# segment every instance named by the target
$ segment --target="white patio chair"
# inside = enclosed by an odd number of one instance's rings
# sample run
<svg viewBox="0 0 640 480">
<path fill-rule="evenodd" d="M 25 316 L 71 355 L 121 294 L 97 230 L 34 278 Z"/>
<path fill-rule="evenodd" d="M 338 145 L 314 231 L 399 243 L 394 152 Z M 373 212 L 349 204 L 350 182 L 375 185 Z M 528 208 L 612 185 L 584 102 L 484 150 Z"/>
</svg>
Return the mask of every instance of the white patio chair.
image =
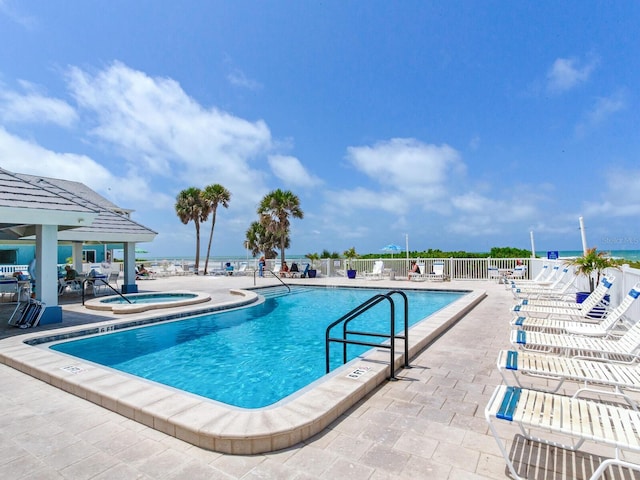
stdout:
<svg viewBox="0 0 640 480">
<path fill-rule="evenodd" d="M 13 302 L 11 301 L 17 300 L 19 291 L 18 285 L 19 286 L 17 278 L 4 278 L 0 279 L 0 298 L 4 301 L 5 296 L 9 297 L 8 298 L 8 302 Z"/>
<path fill-rule="evenodd" d="M 365 279 L 372 280 L 381 280 L 383 277 L 384 267 L 384 263 L 381 259 L 377 261 L 375 261 L 371 272 L 364 272 Z"/>
<path fill-rule="evenodd" d="M 432 268 L 432 272 L 427 275 L 427 280 L 436 281 L 445 281 L 444 266 L 444 261 L 434 261 Z"/>
<path fill-rule="evenodd" d="M 94 295 L 109 294 L 113 294 L 113 289 L 118 290 L 118 283 L 120 272 L 118 271 L 113 271 L 109 273 L 108 278 L 97 278 L 94 282 L 93 288 L 94 290 Z"/>
<path fill-rule="evenodd" d="M 417 265 L 420 273 L 414 272 L 409 272 L 408 277 L 409 280 L 414 281 L 425 281 L 427 278 L 426 270 L 426 266 L 424 262 L 417 262 Z"/>
<path fill-rule="evenodd" d="M 499 283 L 501 281 L 503 277 L 500 271 L 499 271 L 498 267 L 494 266 L 489 266 L 487 271 L 487 275 L 489 280 L 495 280 Z"/>
<path fill-rule="evenodd" d="M 79 276 L 72 280 L 65 280 L 65 278 L 59 278 L 58 293 L 60 295 L 67 293 L 73 293 L 80 294 L 82 291 L 82 280 Z"/>
<path fill-rule="evenodd" d="M 493 422 L 508 422 L 519 427 L 521 433 L 526 439 L 573 451 L 577 451 L 586 440 L 615 447 L 615 456 L 602 461 L 592 474 L 591 479 L 599 478 L 612 464 L 640 471 L 640 465 L 622 459 L 620 450 L 640 452 L 640 412 L 614 404 L 606 404 L 599 401 L 568 397 L 556 394 L 502 385 L 496 388 L 485 409 L 485 418 L 512 475 L 517 479 L 532 478 L 524 472 L 525 478 L 519 474 Z M 532 435 L 533 428 L 569 437 L 570 443 L 565 444 Z M 572 472 L 568 472 L 567 477 L 573 477 Z M 549 468 L 541 465 L 540 468 Z"/>
<path fill-rule="evenodd" d="M 510 274 L 507 275 L 507 278 L 511 280 L 512 282 L 517 284 L 519 280 L 521 280 L 525 279 L 527 272 L 527 267 L 524 265 L 518 265 L 512 270 Z"/>
</svg>

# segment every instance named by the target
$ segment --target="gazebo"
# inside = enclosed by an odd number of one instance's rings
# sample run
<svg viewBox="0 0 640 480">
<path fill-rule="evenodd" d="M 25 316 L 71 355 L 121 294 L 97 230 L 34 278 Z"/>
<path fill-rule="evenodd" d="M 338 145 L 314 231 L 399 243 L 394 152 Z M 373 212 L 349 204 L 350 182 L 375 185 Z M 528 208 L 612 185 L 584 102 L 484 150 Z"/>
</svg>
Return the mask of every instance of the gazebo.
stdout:
<svg viewBox="0 0 640 480">
<path fill-rule="evenodd" d="M 78 268 L 81 261 L 83 243 L 122 243 L 124 252 L 124 280 L 122 288 L 123 293 L 137 292 L 135 281 L 135 243 L 152 241 L 157 233 L 129 219 L 129 211 L 117 207 L 82 183 L 59 179 L 14 173 L 0 168 L 0 240 L 16 242 L 36 242 L 36 299 L 42 301 L 46 307 L 39 323 L 54 323 L 62 321 L 62 310 L 58 303 L 57 254 L 58 241 L 72 242 L 74 267 Z"/>
</svg>

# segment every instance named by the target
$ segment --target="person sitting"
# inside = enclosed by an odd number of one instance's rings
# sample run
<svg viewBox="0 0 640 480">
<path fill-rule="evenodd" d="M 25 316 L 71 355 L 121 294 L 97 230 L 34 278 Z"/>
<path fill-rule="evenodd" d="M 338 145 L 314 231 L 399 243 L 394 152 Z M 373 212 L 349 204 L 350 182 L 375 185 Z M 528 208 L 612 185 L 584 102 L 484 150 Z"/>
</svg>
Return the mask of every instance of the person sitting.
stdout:
<svg viewBox="0 0 640 480">
<path fill-rule="evenodd" d="M 421 271 L 419 265 L 415 262 L 417 261 L 412 261 L 411 263 L 411 267 L 408 274 L 408 278 L 409 280 L 421 278 L 423 277 L 418 277 L 421 275 Z"/>
<path fill-rule="evenodd" d="M 412 261 L 412 265 L 410 271 L 410 273 L 417 274 L 421 274 L 421 272 L 419 266 L 416 262 L 417 261 Z"/>
<path fill-rule="evenodd" d="M 70 266 L 71 265 L 67 265 L 63 268 L 65 268 L 65 272 L 66 272 L 64 277 L 65 281 L 71 281 L 76 280 L 77 276 L 77 271 Z"/>
<path fill-rule="evenodd" d="M 234 267 L 230 262 L 228 262 L 225 264 L 225 268 L 227 275 L 231 276 L 233 275 Z"/>
<path fill-rule="evenodd" d="M 145 268 L 144 264 L 141 264 L 136 270 L 136 279 L 149 278 L 153 272 Z"/>
<path fill-rule="evenodd" d="M 290 275 L 292 278 L 297 277 L 300 275 L 298 264 L 295 262 L 293 262 L 290 269 Z"/>
<path fill-rule="evenodd" d="M 290 271 L 286 261 L 281 263 L 280 275 L 283 277 L 285 277 L 289 276 L 289 273 Z"/>
</svg>

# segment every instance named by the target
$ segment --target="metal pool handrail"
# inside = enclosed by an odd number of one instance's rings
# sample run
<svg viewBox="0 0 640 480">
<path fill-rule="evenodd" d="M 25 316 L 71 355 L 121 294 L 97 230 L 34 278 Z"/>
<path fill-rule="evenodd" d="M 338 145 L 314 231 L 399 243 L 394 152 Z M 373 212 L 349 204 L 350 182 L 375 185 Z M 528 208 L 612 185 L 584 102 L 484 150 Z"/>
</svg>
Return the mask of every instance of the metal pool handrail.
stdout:
<svg viewBox="0 0 640 480">
<path fill-rule="evenodd" d="M 377 294 L 361 304 L 328 326 L 325 335 L 326 363 L 326 373 L 330 373 L 330 342 L 337 342 L 343 344 L 343 363 L 347 363 L 347 344 L 352 344 L 382 348 L 386 348 L 390 350 L 390 380 L 395 380 L 395 370 L 394 366 L 395 352 L 395 339 L 404 339 L 404 358 L 405 368 L 410 368 L 408 352 L 408 299 L 405 293 L 399 290 L 392 290 L 385 294 Z M 368 332 L 352 331 L 347 330 L 347 326 L 349 322 L 376 305 L 386 299 L 390 303 L 390 335 L 384 334 Z M 401 295 L 404 300 L 405 319 L 404 320 L 404 335 L 396 335 L 395 330 L 395 305 L 391 296 L 396 293 Z M 356 340 L 347 340 L 347 334 L 352 334 L 384 338 L 390 339 L 389 344 L 374 343 Z M 333 338 L 329 336 L 331 328 L 343 322 L 343 338 Z"/>
<path fill-rule="evenodd" d="M 85 293 L 86 283 L 88 282 L 92 282 L 95 284 L 95 282 L 99 280 L 103 282 L 105 286 L 109 287 L 112 290 L 118 295 L 122 298 L 128 303 L 131 304 L 132 302 L 120 292 L 118 291 L 112 286 L 107 282 L 100 278 L 97 279 L 93 278 L 88 278 L 82 281 L 82 304 L 84 307 L 85 301 Z M 95 289 L 95 285 L 94 286 Z"/>
<path fill-rule="evenodd" d="M 276 273 L 271 270 L 267 269 L 263 269 L 263 272 L 269 272 L 276 278 L 287 288 L 289 293 L 291 292 L 290 286 L 283 281 Z M 254 269 L 253 275 L 254 283 L 254 287 L 256 284 L 256 272 Z"/>
</svg>

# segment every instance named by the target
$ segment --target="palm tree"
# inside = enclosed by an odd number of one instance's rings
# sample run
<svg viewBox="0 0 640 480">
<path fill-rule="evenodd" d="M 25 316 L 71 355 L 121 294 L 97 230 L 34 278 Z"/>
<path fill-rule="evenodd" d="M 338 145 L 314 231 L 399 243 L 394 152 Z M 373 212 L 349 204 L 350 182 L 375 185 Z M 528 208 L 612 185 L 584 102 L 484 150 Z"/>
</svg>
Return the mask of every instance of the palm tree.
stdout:
<svg viewBox="0 0 640 480">
<path fill-rule="evenodd" d="M 565 261 L 566 265 L 574 266 L 577 273 L 586 276 L 589 282 L 590 292 L 594 291 L 596 285 L 600 284 L 600 278 L 605 269 L 610 268 L 619 269 L 618 261 L 610 256 L 605 252 L 598 252 L 596 247 L 592 248 L 589 248 L 583 256 Z M 593 273 L 595 273 L 596 277 L 594 282 Z"/>
<path fill-rule="evenodd" d="M 220 204 L 225 208 L 228 208 L 231 194 L 226 188 L 219 184 L 213 184 L 208 186 L 202 191 L 201 196 L 203 202 L 209 213 L 212 214 L 210 235 L 207 250 L 204 272 L 205 276 L 207 274 L 208 264 L 216 219 L 217 209 Z"/>
<path fill-rule="evenodd" d="M 256 220 L 250 226 L 246 233 L 246 239 L 243 246 L 251 251 L 253 256 L 257 256 L 261 251 L 267 259 L 275 258 L 277 254 L 273 248 L 277 245 L 277 241 L 273 235 L 267 232 L 266 228 Z"/>
<path fill-rule="evenodd" d="M 195 271 L 197 275 L 199 268 L 200 242 L 200 224 L 207 219 L 209 211 L 202 199 L 202 191 L 195 187 L 190 187 L 181 191 L 177 196 L 175 206 L 176 212 L 183 224 L 188 224 L 188 222 L 193 221 L 196 229 L 196 244 Z"/>
<path fill-rule="evenodd" d="M 265 227 L 266 231 L 271 233 L 277 238 L 281 253 L 281 261 L 285 262 L 285 248 L 287 248 L 289 243 L 290 216 L 301 219 L 303 218 L 304 214 L 300 207 L 300 202 L 298 197 L 290 191 L 284 191 L 279 188 L 265 195 L 259 206 L 257 212 L 260 216 L 260 223 Z"/>
</svg>

